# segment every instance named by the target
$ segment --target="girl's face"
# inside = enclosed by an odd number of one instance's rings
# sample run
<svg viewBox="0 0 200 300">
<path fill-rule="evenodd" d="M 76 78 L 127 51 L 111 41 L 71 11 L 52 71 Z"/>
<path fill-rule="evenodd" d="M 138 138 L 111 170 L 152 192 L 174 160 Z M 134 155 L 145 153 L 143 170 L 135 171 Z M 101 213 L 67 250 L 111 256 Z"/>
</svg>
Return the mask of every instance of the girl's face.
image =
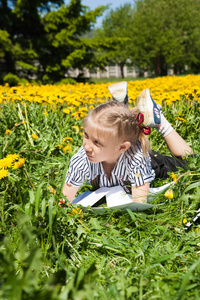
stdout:
<svg viewBox="0 0 200 300">
<path fill-rule="evenodd" d="M 89 161 L 93 163 L 103 162 L 111 164 L 115 164 L 120 156 L 122 152 L 126 151 L 121 149 L 122 142 L 121 144 L 119 138 L 114 136 L 114 132 L 110 137 L 110 134 L 106 133 L 105 134 L 94 127 L 88 124 L 86 124 L 84 131 L 83 146 L 84 148 Z"/>
</svg>

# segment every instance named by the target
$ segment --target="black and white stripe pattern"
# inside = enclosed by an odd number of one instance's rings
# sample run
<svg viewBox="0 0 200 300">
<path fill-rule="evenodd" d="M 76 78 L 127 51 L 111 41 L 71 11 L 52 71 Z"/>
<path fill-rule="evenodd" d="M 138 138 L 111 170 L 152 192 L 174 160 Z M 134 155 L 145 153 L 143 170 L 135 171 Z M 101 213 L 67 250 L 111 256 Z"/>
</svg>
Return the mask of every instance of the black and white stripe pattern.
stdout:
<svg viewBox="0 0 200 300">
<path fill-rule="evenodd" d="M 148 160 L 144 159 L 140 143 L 138 143 L 135 148 L 131 147 L 124 153 L 120 157 L 118 161 L 111 174 L 110 180 L 108 180 L 101 163 L 90 163 L 82 146 L 77 153 L 72 157 L 70 163 L 66 178 L 66 183 L 71 185 L 78 186 L 82 185 L 85 180 L 90 184 L 93 179 L 100 175 L 99 182 L 99 187 L 109 187 L 119 185 L 124 186 L 124 181 L 130 181 L 132 186 L 140 186 L 146 183 L 154 180 L 155 174 L 153 170 L 152 170 L 150 157 L 148 154 Z"/>
<path fill-rule="evenodd" d="M 192 222 L 188 222 L 186 223 L 184 228 L 186 232 L 187 231 L 191 230 L 191 229 L 193 226 L 194 225 L 200 224 L 200 209 L 198 209 L 196 213 L 197 213 L 195 217 L 193 218 Z"/>
</svg>

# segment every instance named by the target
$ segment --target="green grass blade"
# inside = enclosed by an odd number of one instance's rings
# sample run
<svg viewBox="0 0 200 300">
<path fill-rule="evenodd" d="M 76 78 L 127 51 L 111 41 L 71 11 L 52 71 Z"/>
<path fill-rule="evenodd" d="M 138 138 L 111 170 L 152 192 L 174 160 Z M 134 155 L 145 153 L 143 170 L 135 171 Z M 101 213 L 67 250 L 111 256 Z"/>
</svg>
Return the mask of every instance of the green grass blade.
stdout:
<svg viewBox="0 0 200 300">
<path fill-rule="evenodd" d="M 42 186 L 46 183 L 44 182 L 42 183 L 38 186 L 38 187 L 36 191 L 35 202 L 35 214 L 36 218 L 38 216 L 39 206 L 41 196 L 41 192 Z"/>
<path fill-rule="evenodd" d="M 66 174 L 68 169 L 68 164 L 67 164 L 64 170 L 61 184 L 59 194 L 59 200 L 61 198 L 62 192 L 66 178 Z"/>
<path fill-rule="evenodd" d="M 198 259 L 189 269 L 188 271 L 183 278 L 181 287 L 179 291 L 178 300 L 181 300 L 185 290 L 187 289 L 189 281 L 190 281 L 191 276 L 194 271 L 200 264 L 200 259 Z"/>
<path fill-rule="evenodd" d="M 43 219 L 46 213 L 46 201 L 44 198 L 42 201 L 42 217 Z"/>
<path fill-rule="evenodd" d="M 50 230 L 52 228 L 53 218 L 53 199 L 50 199 L 49 202 L 49 208 L 48 206 L 49 214 L 49 224 Z"/>
</svg>

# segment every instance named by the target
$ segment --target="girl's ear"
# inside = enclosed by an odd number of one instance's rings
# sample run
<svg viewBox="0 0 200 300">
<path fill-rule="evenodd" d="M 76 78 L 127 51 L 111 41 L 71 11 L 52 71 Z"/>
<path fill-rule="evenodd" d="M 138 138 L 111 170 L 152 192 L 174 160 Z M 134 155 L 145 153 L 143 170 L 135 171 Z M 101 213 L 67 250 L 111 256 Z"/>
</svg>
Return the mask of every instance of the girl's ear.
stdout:
<svg viewBox="0 0 200 300">
<path fill-rule="evenodd" d="M 132 144 L 128 141 L 125 142 L 124 141 L 121 145 L 120 143 L 119 151 L 122 153 L 126 151 L 131 145 Z"/>
</svg>

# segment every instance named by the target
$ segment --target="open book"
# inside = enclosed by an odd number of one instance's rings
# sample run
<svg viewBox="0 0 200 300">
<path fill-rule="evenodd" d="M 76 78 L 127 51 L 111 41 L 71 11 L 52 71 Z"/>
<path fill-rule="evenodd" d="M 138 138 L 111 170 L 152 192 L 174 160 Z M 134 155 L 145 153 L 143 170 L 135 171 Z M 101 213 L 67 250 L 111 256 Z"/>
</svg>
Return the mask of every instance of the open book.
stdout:
<svg viewBox="0 0 200 300">
<path fill-rule="evenodd" d="M 119 209 L 123 210 L 128 208 L 133 211 L 140 211 L 148 209 L 157 206 L 162 205 L 165 203 L 154 205 L 149 203 L 159 194 L 163 193 L 167 190 L 172 183 L 169 183 L 157 188 L 150 188 L 149 194 L 147 197 L 147 203 L 143 203 L 133 202 L 131 194 L 127 194 L 121 186 L 116 186 L 108 188 L 109 187 L 102 187 L 93 192 L 87 191 L 75 198 L 72 202 L 72 204 L 76 204 L 81 205 L 85 207 L 91 206 L 92 209 L 100 213 L 106 210 L 110 210 Z M 104 196 L 106 199 L 106 207 L 95 207 L 95 204 L 99 203 L 99 202 Z"/>
</svg>

